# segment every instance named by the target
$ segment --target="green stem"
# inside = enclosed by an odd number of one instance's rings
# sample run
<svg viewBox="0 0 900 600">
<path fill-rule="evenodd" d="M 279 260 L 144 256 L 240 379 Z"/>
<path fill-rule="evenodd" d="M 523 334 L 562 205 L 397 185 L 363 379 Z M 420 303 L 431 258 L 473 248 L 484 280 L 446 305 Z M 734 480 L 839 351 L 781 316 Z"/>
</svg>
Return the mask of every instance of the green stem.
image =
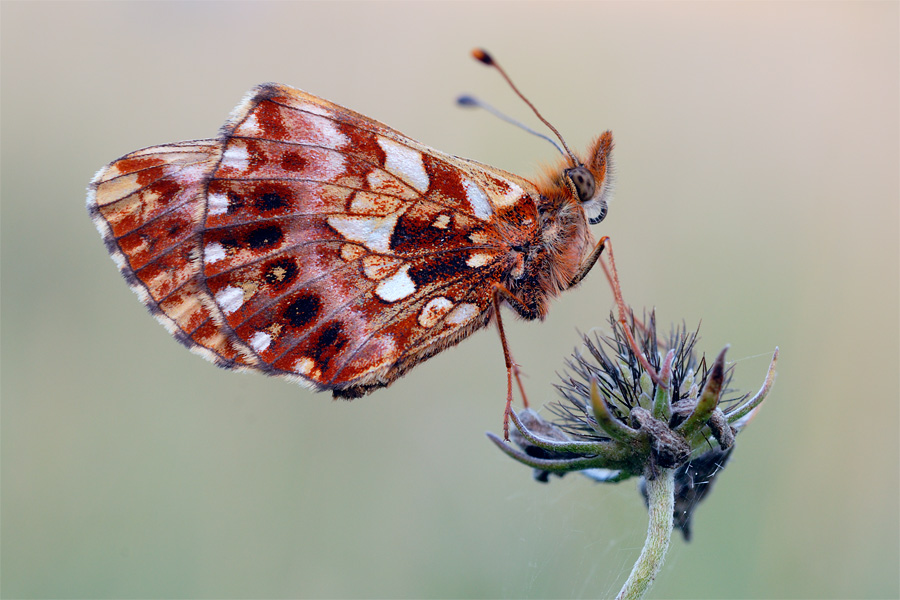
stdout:
<svg viewBox="0 0 900 600">
<path fill-rule="evenodd" d="M 674 469 L 658 469 L 657 477 L 652 480 L 648 477 L 646 481 L 649 507 L 649 522 L 647 536 L 644 547 L 627 581 L 618 595 L 616 600 L 636 600 L 644 597 L 650 587 L 664 560 L 670 540 L 673 527 L 674 495 Z"/>
</svg>

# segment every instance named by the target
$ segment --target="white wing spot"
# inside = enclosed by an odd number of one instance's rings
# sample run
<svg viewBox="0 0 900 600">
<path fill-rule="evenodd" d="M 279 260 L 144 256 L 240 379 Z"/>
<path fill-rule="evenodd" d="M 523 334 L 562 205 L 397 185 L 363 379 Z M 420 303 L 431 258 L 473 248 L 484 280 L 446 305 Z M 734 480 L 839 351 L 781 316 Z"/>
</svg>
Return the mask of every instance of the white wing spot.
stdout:
<svg viewBox="0 0 900 600">
<path fill-rule="evenodd" d="M 493 213 L 488 197 L 484 191 L 476 184 L 468 179 L 463 179 L 462 183 L 465 189 L 468 202 L 471 206 L 476 217 L 482 220 L 489 220 Z"/>
<path fill-rule="evenodd" d="M 294 371 L 311 378 L 316 379 L 321 375 L 321 371 L 315 368 L 315 362 L 310 358 L 306 357 L 302 357 L 294 362 L 293 367 Z"/>
<path fill-rule="evenodd" d="M 238 287 L 232 286 L 227 286 L 221 290 L 215 295 L 215 299 L 224 314 L 228 315 L 236 311 L 242 306 L 244 299 L 244 290 Z"/>
<path fill-rule="evenodd" d="M 240 130 L 242 134 L 249 135 L 256 137 L 262 135 L 263 131 L 257 118 L 256 114 L 250 114 L 243 122 L 240 126 Z"/>
<path fill-rule="evenodd" d="M 513 182 L 508 180 L 504 180 L 509 187 L 508 191 L 497 198 L 499 206 L 509 206 L 515 204 L 525 194 L 522 188 Z"/>
<path fill-rule="evenodd" d="M 317 116 L 301 115 L 295 115 L 304 122 L 303 133 L 295 133 L 295 141 L 308 142 L 328 148 L 338 149 L 349 142 L 348 138 L 340 132 L 334 122 L 334 113 L 326 108 L 307 102 L 303 102 L 295 107 L 300 111 Z"/>
<path fill-rule="evenodd" d="M 319 123 L 317 133 L 325 147 L 337 149 L 343 146 L 348 142 L 348 138 L 338 130 L 333 121 L 329 120 L 323 120 Z"/>
<path fill-rule="evenodd" d="M 418 317 L 418 321 L 421 326 L 427 328 L 433 327 L 440 319 L 445 314 L 453 307 L 453 303 L 445 297 L 437 297 L 430 300 L 422 309 Z"/>
<path fill-rule="evenodd" d="M 211 264 L 223 259 L 227 256 L 223 246 L 217 242 L 213 242 L 206 245 L 204 249 L 204 262 L 207 264 Z"/>
<path fill-rule="evenodd" d="M 249 155 L 246 146 L 231 143 L 224 153 L 221 162 L 221 167 L 226 167 L 234 170 L 240 172 L 246 171 L 249 165 Z"/>
<path fill-rule="evenodd" d="M 267 349 L 272 340 L 272 336 L 270 334 L 260 331 L 256 331 L 250 340 L 250 345 L 256 353 L 260 353 Z"/>
<path fill-rule="evenodd" d="M 208 196 L 208 215 L 218 215 L 227 213 L 229 202 L 228 197 L 224 194 L 215 193 Z"/>
<path fill-rule="evenodd" d="M 470 241 L 474 244 L 478 245 L 491 243 L 490 237 L 482 231 L 477 231 L 472 233 L 468 236 Z"/>
<path fill-rule="evenodd" d="M 440 214 L 435 220 L 432 224 L 433 227 L 440 229 L 447 229 L 450 223 L 451 217 L 447 214 Z"/>
<path fill-rule="evenodd" d="M 384 217 L 354 216 L 350 215 L 344 216 L 330 216 L 327 220 L 330 226 L 347 240 L 361 243 L 371 250 L 380 253 L 388 253 L 390 249 L 390 243 L 399 213 L 395 213 Z"/>
<path fill-rule="evenodd" d="M 483 253 L 474 253 L 467 259 L 466 264 L 468 267 L 475 268 L 481 267 L 491 262 L 493 256 L 489 254 Z"/>
<path fill-rule="evenodd" d="M 395 302 L 412 294 L 416 291 L 416 286 L 408 274 L 410 265 L 407 264 L 402 267 L 393 275 L 381 281 L 376 287 L 375 293 L 386 302 Z"/>
<path fill-rule="evenodd" d="M 301 110 L 324 117 L 333 118 L 332 112 L 320 105 L 304 102 L 297 107 Z"/>
<path fill-rule="evenodd" d="M 463 303 L 454 308 L 451 313 L 447 317 L 446 322 L 452 324 L 458 325 L 466 323 L 478 315 L 479 311 L 476 305 L 467 303 Z"/>
<path fill-rule="evenodd" d="M 421 153 L 413 149 L 386 138 L 378 137 L 377 142 L 385 153 L 385 169 L 398 177 L 420 192 L 425 193 L 429 186 L 429 178 L 424 166 Z"/>
</svg>

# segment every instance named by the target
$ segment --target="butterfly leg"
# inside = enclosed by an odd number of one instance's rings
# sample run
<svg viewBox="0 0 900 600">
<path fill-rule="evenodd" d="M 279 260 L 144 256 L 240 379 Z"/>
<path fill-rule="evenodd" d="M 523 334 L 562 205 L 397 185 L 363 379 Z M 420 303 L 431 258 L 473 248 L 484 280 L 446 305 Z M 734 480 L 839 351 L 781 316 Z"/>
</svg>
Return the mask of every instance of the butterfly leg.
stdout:
<svg viewBox="0 0 900 600">
<path fill-rule="evenodd" d="M 537 318 L 537 313 L 526 306 L 505 287 L 497 283 L 494 288 L 492 297 L 494 308 L 495 317 L 502 345 L 507 373 L 507 399 L 504 411 L 503 429 L 505 441 L 509 441 L 509 424 L 511 408 L 513 397 L 513 377 L 515 379 L 523 400 L 524 407 L 529 406 L 521 379 L 518 365 L 513 361 L 502 322 L 500 307 L 501 300 L 505 300 L 515 311 L 527 318 Z"/>
<path fill-rule="evenodd" d="M 598 261 L 600 262 L 614 295 L 619 315 L 619 321 L 623 328 L 630 347 L 654 382 L 658 382 L 658 375 L 641 351 L 633 337 L 626 318 L 627 310 L 623 297 L 615 263 L 611 242 L 609 236 L 603 236 L 598 242 L 592 251 L 584 261 L 578 271 L 569 284 L 570 288 L 578 284 L 582 280 Z M 600 260 L 603 250 L 608 247 L 609 269 L 604 262 Z"/>
<path fill-rule="evenodd" d="M 583 262 L 578 271 L 569 283 L 569 288 L 573 287 L 579 283 L 590 271 L 595 265 L 599 259 L 606 245 L 610 243 L 610 238 L 607 236 L 603 236 L 598 242 L 588 257 Z"/>
<path fill-rule="evenodd" d="M 612 288 L 619 315 L 618 321 L 621 324 L 629 345 L 637 358 L 654 383 L 659 383 L 658 375 L 640 349 L 627 323 L 626 313 L 628 312 L 623 297 L 615 263 L 614 255 L 610 239 L 605 235 L 598 244 L 598 246 L 608 246 L 609 268 L 601 261 L 602 266 Z M 597 260 L 601 254 L 597 252 Z"/>
</svg>

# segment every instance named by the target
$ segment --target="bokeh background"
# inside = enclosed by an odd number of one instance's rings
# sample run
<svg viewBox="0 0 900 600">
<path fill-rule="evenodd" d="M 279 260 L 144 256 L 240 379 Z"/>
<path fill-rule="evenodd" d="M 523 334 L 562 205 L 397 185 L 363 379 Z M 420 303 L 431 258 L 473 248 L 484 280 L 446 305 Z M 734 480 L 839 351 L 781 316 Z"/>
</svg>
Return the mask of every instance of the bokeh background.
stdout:
<svg viewBox="0 0 900 600">
<path fill-rule="evenodd" d="M 675 539 L 652 598 L 898 597 L 898 88 L 898 6 L 897 2 L 550 3 L 89 3 L 3 2 L 2 12 L 2 596 L 6 597 L 593 597 L 614 595 L 630 570 L 644 537 L 647 517 L 633 482 L 601 487 L 575 475 L 542 486 L 485 440 L 484 431 L 500 429 L 505 387 L 500 341 L 490 329 L 418 367 L 387 390 L 348 404 L 275 379 L 224 372 L 183 349 L 150 317 L 118 275 L 84 209 L 85 188 L 98 167 L 131 150 L 159 143 L 212 136 L 249 87 L 267 80 L 289 83 L 372 116 L 431 146 L 526 175 L 557 158 L 552 147 L 485 114 L 454 107 L 459 92 L 472 92 L 531 124 L 536 121 L 496 74 L 468 58 L 471 47 L 487 46 L 548 118 L 578 150 L 607 127 L 616 133 L 617 192 L 607 219 L 596 232 L 612 236 L 628 302 L 657 308 L 660 323 L 702 324 L 702 349 L 712 354 L 730 342 L 736 388 L 757 390 L 775 345 L 782 349 L 778 380 L 767 406 L 741 437 L 732 463 L 696 516 L 693 543 Z M 553 400 L 552 384 L 582 330 L 604 324 L 613 299 L 599 271 L 557 301 L 545 323 L 508 322 L 512 349 L 526 371 L 531 401 Z"/>
</svg>

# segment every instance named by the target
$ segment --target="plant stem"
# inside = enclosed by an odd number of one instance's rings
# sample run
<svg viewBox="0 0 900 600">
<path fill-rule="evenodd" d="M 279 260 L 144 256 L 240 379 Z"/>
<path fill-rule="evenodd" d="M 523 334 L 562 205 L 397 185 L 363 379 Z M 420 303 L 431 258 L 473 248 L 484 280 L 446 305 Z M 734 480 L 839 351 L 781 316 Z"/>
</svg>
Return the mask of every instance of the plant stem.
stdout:
<svg viewBox="0 0 900 600">
<path fill-rule="evenodd" d="M 658 469 L 657 477 L 651 480 L 648 476 L 646 481 L 649 507 L 649 522 L 647 536 L 644 547 L 628 579 L 618 595 L 616 600 L 635 600 L 643 598 L 650 587 L 664 560 L 670 540 L 673 527 L 674 495 L 674 469 Z"/>
</svg>

